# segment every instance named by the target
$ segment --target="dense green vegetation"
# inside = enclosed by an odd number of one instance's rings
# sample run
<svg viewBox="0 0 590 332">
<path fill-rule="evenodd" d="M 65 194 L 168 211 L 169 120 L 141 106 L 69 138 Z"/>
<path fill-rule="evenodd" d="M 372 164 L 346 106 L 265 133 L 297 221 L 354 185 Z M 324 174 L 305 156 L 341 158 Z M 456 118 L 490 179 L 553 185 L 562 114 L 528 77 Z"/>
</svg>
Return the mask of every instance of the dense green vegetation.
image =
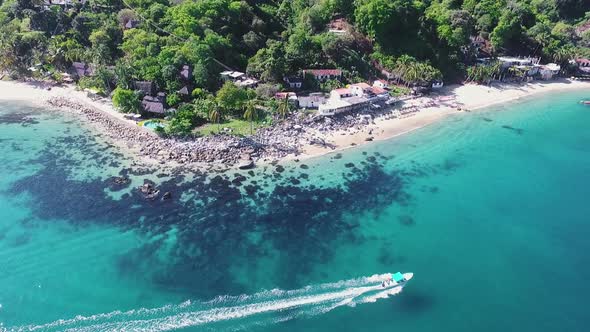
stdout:
<svg viewBox="0 0 590 332">
<path fill-rule="evenodd" d="M 564 64 L 574 56 L 589 54 L 590 31 L 582 28 L 590 19 L 590 0 L 405 0 L 192 0 L 178 1 L 156 0 L 73 0 L 67 5 L 44 6 L 44 0 L 0 0 L 0 70 L 16 76 L 50 77 L 58 81 L 75 60 L 93 65 L 94 76 L 81 79 L 79 84 L 106 94 L 116 91 L 113 101 L 122 111 L 131 112 L 138 109 L 138 95 L 131 92 L 134 81 L 152 81 L 167 94 L 167 103 L 178 110 L 168 126 L 169 134 L 189 134 L 195 126 L 208 122 L 218 123 L 232 119 L 244 119 L 253 123 L 273 112 L 286 116 L 290 107 L 268 99 L 282 88 L 283 76 L 297 74 L 302 68 L 341 68 L 344 72 L 343 81 L 307 82 L 308 89 L 327 89 L 380 76 L 382 70 L 390 71 L 398 82 L 408 85 L 425 83 L 435 79 L 483 81 L 490 70 L 473 67 L 476 54 L 470 38 L 479 36 L 490 43 L 492 54 L 529 55 Z M 240 88 L 220 80 L 219 73 L 228 69 L 244 71 L 264 82 L 255 90 Z M 341 18 L 348 33 L 336 34 L 328 32 L 327 26 L 334 18 Z M 189 83 L 178 75 L 183 65 L 189 65 L 193 72 Z M 188 96 L 179 95 L 178 90 L 188 85 L 190 89 Z"/>
</svg>

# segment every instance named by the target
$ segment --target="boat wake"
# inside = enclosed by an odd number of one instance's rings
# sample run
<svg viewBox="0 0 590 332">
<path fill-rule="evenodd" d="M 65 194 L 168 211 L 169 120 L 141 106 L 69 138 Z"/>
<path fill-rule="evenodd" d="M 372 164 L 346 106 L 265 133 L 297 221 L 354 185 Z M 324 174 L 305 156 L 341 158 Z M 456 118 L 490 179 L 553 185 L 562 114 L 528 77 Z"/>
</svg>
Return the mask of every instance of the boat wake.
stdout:
<svg viewBox="0 0 590 332">
<path fill-rule="evenodd" d="M 187 301 L 178 305 L 167 305 L 159 308 L 122 311 L 86 316 L 77 316 L 71 319 L 64 319 L 41 325 L 31 325 L 9 328 L 8 331 L 164 331 L 200 326 L 205 329 L 226 330 L 237 330 L 259 325 L 265 325 L 284 321 L 299 317 L 312 316 L 322 314 L 341 306 L 354 306 L 358 304 L 376 301 L 396 294 L 402 291 L 402 287 L 383 288 L 381 282 L 391 274 L 383 274 L 331 283 L 315 285 L 288 291 L 275 289 L 250 295 L 230 296 L 220 296 L 210 301 L 204 302 Z"/>
</svg>

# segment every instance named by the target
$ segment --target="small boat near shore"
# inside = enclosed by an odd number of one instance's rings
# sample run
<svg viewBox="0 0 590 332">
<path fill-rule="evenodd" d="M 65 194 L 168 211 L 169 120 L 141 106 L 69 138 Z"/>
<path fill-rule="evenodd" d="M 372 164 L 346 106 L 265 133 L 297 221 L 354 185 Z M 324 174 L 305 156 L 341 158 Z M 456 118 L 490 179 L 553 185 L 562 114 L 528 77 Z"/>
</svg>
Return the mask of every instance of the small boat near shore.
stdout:
<svg viewBox="0 0 590 332">
<path fill-rule="evenodd" d="M 578 103 L 585 105 L 589 105 L 590 107 L 590 100 L 583 100 Z"/>
</svg>

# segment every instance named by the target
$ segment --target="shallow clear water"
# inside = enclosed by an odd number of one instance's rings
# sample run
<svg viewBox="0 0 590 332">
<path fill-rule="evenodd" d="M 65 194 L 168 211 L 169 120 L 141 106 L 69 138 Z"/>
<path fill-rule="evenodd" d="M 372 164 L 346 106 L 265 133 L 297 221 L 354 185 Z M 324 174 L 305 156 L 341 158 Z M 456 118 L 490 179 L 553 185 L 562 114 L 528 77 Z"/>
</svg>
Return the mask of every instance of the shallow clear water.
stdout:
<svg viewBox="0 0 590 332">
<path fill-rule="evenodd" d="M 204 174 L 198 169 L 164 170 L 138 165 L 71 119 L 22 104 L 4 103 L 0 108 L 0 325 L 9 330 L 153 330 L 358 331 L 422 331 L 443 330 L 466 331 L 584 331 L 587 319 L 585 300 L 590 295 L 588 257 L 590 173 L 590 108 L 577 104 L 589 91 L 554 94 L 487 110 L 458 115 L 400 138 L 303 162 L 262 167 L 251 173 Z M 416 273 L 403 292 L 387 297 L 369 276 L 401 270 Z M 163 191 L 172 191 L 172 200 L 146 200 L 137 189 L 147 178 Z M 131 178 L 129 185 L 115 185 L 113 177 L 121 175 Z"/>
</svg>

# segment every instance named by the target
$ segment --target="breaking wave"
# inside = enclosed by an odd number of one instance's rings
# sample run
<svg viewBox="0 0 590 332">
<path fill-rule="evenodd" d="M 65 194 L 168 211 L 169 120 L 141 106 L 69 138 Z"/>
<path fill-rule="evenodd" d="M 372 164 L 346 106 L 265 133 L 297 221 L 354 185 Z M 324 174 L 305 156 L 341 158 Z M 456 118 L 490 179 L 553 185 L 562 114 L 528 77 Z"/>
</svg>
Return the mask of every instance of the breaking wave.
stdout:
<svg viewBox="0 0 590 332">
<path fill-rule="evenodd" d="M 88 316 L 79 316 L 69 319 L 63 319 L 41 325 L 31 325 L 9 328 L 8 331 L 155 331 L 165 331 L 200 326 L 206 329 L 224 330 L 223 322 L 232 321 L 231 330 L 280 322 L 296 318 L 322 314 L 344 305 L 352 306 L 363 303 L 372 302 L 394 295 L 402 291 L 401 287 L 382 289 L 381 282 L 390 274 L 382 274 L 360 278 L 310 286 L 295 290 L 284 290 L 274 289 L 250 295 L 231 296 L 227 295 L 217 297 L 207 302 L 186 301 L 177 305 L 167 305 L 159 308 L 145 309 L 145 308 L 127 311 L 116 311 Z"/>
</svg>

